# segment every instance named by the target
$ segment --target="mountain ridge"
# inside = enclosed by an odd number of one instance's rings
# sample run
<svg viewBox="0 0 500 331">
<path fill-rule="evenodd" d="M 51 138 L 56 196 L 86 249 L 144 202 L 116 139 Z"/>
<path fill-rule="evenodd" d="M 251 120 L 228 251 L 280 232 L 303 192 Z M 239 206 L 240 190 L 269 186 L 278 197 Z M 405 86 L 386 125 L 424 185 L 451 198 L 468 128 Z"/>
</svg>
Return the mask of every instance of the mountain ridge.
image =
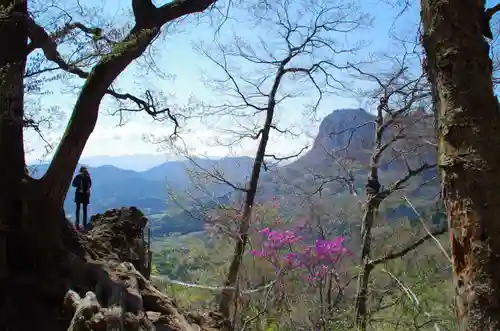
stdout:
<svg viewBox="0 0 500 331">
<path fill-rule="evenodd" d="M 94 182 L 89 210 L 90 214 L 101 213 L 108 209 L 123 206 L 134 205 L 149 215 L 154 214 L 164 215 L 153 222 L 159 234 L 166 234 L 170 232 L 203 231 L 203 220 L 196 220 L 203 217 L 203 208 L 213 207 L 217 204 L 227 204 L 238 200 L 241 193 L 235 192 L 234 188 L 222 181 L 206 185 L 202 191 L 191 180 L 193 172 L 198 166 L 206 170 L 216 169 L 223 174 L 225 179 L 235 185 L 246 186 L 253 164 L 253 158 L 245 156 L 236 156 L 217 159 L 201 158 L 194 158 L 195 165 L 189 160 L 178 160 L 168 161 L 143 171 L 126 170 L 112 165 L 88 167 Z M 328 180 L 332 178 L 346 176 L 346 168 L 352 170 L 355 175 L 354 185 L 360 194 L 364 194 L 368 165 L 373 149 L 375 135 L 373 122 L 376 116 L 360 108 L 335 110 L 324 118 L 319 127 L 318 133 L 310 150 L 293 162 L 277 167 L 275 171 L 268 172 L 262 171 L 256 202 L 261 203 L 277 197 L 283 197 L 285 202 L 295 207 L 301 204 L 302 196 L 319 189 L 323 189 L 323 196 L 327 195 L 336 196 L 344 191 L 349 195 L 347 188 L 340 180 Z M 388 185 L 406 173 L 406 164 L 400 160 L 392 160 L 384 155 L 380 167 L 380 179 L 383 185 Z M 413 190 L 417 189 L 419 184 L 436 176 L 435 170 L 431 170 L 413 180 Z M 74 210 L 73 196 L 74 192 L 70 187 L 65 203 L 66 211 L 71 218 Z M 424 159 L 410 160 L 413 164 L 430 161 L 437 156 L 427 150 Z M 34 177 L 40 177 L 47 168 L 47 164 L 35 166 Z M 431 196 L 436 187 L 431 185 L 422 195 Z M 201 177 L 202 182 L 210 182 L 213 178 L 209 176 Z M 396 206 L 394 210 L 399 216 L 403 212 Z"/>
<path fill-rule="evenodd" d="M 192 195 L 196 189 L 192 184 L 190 174 L 197 167 L 188 161 L 169 161 L 145 171 L 136 171 L 123 169 L 110 165 L 106 165 L 88 168 L 93 180 L 91 203 L 89 207 L 89 214 L 100 213 L 117 206 L 123 206 L 134 205 L 149 214 L 165 212 L 170 191 L 189 191 Z M 210 168 L 216 167 L 222 172 L 230 172 L 230 178 L 235 181 L 244 181 L 248 174 L 253 159 L 247 157 L 236 157 L 232 158 L 223 158 L 219 160 L 207 159 L 195 159 L 198 164 Z M 205 188 L 211 195 L 220 196 L 226 195 L 230 190 L 227 185 L 212 184 Z M 40 178 L 47 170 L 49 164 L 28 165 L 31 175 L 36 178 Z M 64 205 L 69 217 L 73 214 L 74 207 L 73 199 L 74 189 L 70 187 Z M 79 168 L 82 164 L 78 164 L 74 174 L 76 175 Z M 207 192 L 202 192 L 201 196 L 207 195 Z M 194 195 L 200 197 L 199 193 Z M 239 163 L 239 167 L 234 166 Z"/>
</svg>

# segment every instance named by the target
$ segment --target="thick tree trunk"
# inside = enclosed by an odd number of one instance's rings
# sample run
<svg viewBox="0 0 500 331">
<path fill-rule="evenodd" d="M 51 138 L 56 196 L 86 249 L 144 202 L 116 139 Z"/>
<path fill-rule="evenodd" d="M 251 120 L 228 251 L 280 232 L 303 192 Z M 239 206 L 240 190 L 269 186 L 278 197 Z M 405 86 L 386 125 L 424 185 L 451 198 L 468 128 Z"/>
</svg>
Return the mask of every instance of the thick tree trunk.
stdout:
<svg viewBox="0 0 500 331">
<path fill-rule="evenodd" d="M 23 141 L 23 75 L 26 62 L 27 36 L 21 17 L 27 12 L 27 2 L 10 0 L 1 2 L 2 12 L 8 9 L 0 21 L 0 44 L 8 45 L 0 54 L 0 154 L 1 158 L 0 167 L 0 277 L 7 275 L 8 269 L 7 234 L 17 230 L 21 225 L 22 213 L 21 184 L 24 174 L 25 165 Z"/>
<path fill-rule="evenodd" d="M 126 67 L 143 53 L 151 42 L 157 35 L 160 27 L 154 27 L 147 31 L 142 30 L 136 26 L 129 36 L 128 49 L 122 51 L 116 50 L 116 54 L 113 54 L 99 62 L 87 79 L 81 91 L 64 134 L 47 172 L 42 179 L 46 186 L 46 194 L 51 196 L 62 205 L 71 181 L 73 174 L 87 141 L 94 129 L 97 122 L 100 104 L 106 92 L 113 82 Z"/>
<path fill-rule="evenodd" d="M 27 31 L 24 18 L 27 13 L 27 1 L 4 1 L 1 9 L 7 14 L 0 21 L 0 43 L 8 46 L 0 54 L 0 153 L 1 157 L 0 168 L 0 275 L 0 312 L 1 310 L 0 326 L 4 325 L 5 319 L 14 318 L 6 315 L 7 308 L 19 308 L 20 313 L 25 313 L 21 307 L 22 303 L 12 301 L 12 293 L 19 291 L 16 295 L 22 300 L 31 291 L 34 284 L 23 284 L 29 276 L 37 275 L 41 282 L 49 283 L 50 273 L 58 263 L 59 256 L 53 248 L 59 245 L 61 228 L 59 222 L 54 232 L 49 226 L 57 222 L 44 222 L 52 218 L 60 219 L 58 205 L 56 208 L 40 194 L 39 183 L 30 179 L 25 170 L 23 131 L 23 103 L 24 90 L 23 79 L 26 61 L 27 47 Z"/>
<path fill-rule="evenodd" d="M 164 24 L 182 16 L 206 10 L 216 0 L 198 0 L 172 1 L 158 8 L 149 0 L 132 0 L 132 5 L 135 18 L 135 25 L 125 39 L 112 50 L 111 54 L 101 59 L 89 74 L 79 73 L 80 77 L 86 79 L 75 106 L 66 130 L 47 171 L 42 180 L 45 185 L 45 194 L 62 205 L 71 181 L 72 176 L 88 139 L 93 131 L 97 122 L 100 104 L 104 96 L 115 79 L 126 69 L 129 64 L 142 55 L 147 48 L 159 33 Z M 48 41 L 35 28 L 32 32 L 34 36 L 40 39 L 37 43 L 43 44 Z"/>
<path fill-rule="evenodd" d="M 481 33 L 484 8 L 482 1 L 470 0 L 457 0 L 439 1 L 423 0 L 421 13 L 424 26 L 423 44 L 427 55 L 427 70 L 438 94 L 439 140 L 439 161 L 442 193 L 449 222 L 454 272 L 457 290 L 458 314 L 460 330 L 475 331 L 500 330 L 500 269 L 498 265 L 500 250 L 500 223 L 498 219 L 500 212 L 499 194 L 500 189 L 500 110 L 492 86 L 491 62 L 489 58 L 488 46 Z"/>
</svg>

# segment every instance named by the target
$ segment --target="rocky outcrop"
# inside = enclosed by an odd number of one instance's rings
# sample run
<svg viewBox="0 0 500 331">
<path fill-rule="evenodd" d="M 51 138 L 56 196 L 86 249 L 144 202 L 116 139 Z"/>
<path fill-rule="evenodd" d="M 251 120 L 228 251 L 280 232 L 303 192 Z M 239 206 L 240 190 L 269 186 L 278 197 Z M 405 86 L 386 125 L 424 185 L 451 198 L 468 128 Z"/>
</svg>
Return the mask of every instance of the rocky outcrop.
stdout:
<svg viewBox="0 0 500 331">
<path fill-rule="evenodd" d="M 305 156 L 299 159 L 295 164 L 303 168 L 308 167 L 323 166 L 332 162 L 332 156 L 328 153 L 340 152 L 340 155 L 348 157 L 365 166 L 369 165 L 371 155 L 373 151 L 375 140 L 375 122 L 376 116 L 363 109 L 337 109 L 324 118 L 320 125 L 319 130 L 312 147 Z M 391 146 L 398 150 L 411 150 L 411 158 L 420 163 L 427 161 L 434 164 L 436 160 L 436 149 L 427 143 L 434 136 L 433 118 L 427 117 L 421 117 L 418 110 L 399 117 L 397 122 L 403 124 L 407 127 L 404 133 L 407 138 L 392 142 Z M 385 152 L 382 158 L 381 165 L 393 169 L 406 169 L 403 161 L 394 159 L 395 155 L 390 152 Z M 399 129 L 393 126 L 389 126 L 382 137 L 384 142 L 391 141 Z"/>
<path fill-rule="evenodd" d="M 80 242 L 86 247 L 86 251 L 91 254 L 93 259 L 120 262 L 130 262 L 140 272 L 147 278 L 149 278 L 150 269 L 149 262 L 150 258 L 149 253 L 149 237 L 146 241 L 145 231 L 148 220 L 136 207 L 108 210 L 103 214 L 99 214 L 92 216 L 89 228 L 81 232 L 82 236 Z"/>
<path fill-rule="evenodd" d="M 333 149 L 342 149 L 349 146 L 353 149 L 370 149 L 373 145 L 375 136 L 374 133 L 375 128 L 374 124 L 375 116 L 362 109 L 338 109 L 326 116 L 322 121 L 319 127 L 318 133 L 313 144 L 313 148 L 324 148 L 328 150 Z"/>
<path fill-rule="evenodd" d="M 221 324 L 216 321 L 213 314 L 204 316 L 198 319 L 191 319 L 192 314 L 184 315 L 174 301 L 161 292 L 148 280 L 150 269 L 150 256 L 144 232 L 148 220 L 138 209 L 131 207 L 118 210 L 111 210 L 101 215 L 94 216 L 91 221 L 91 228 L 79 234 L 81 244 L 85 247 L 89 278 L 94 280 L 94 289 L 88 289 L 82 299 L 83 291 L 77 292 L 69 289 L 65 299 L 65 307 L 74 314 L 68 331 L 97 330 L 165 330 L 188 331 L 220 329 Z"/>
<path fill-rule="evenodd" d="M 350 193 L 344 182 L 335 178 L 346 178 L 348 170 L 355 174 L 354 185 L 360 192 L 364 192 L 370 162 L 374 147 L 375 137 L 375 115 L 360 108 L 351 109 L 336 109 L 323 119 L 311 148 L 295 161 L 263 174 L 259 182 L 258 202 L 264 202 L 268 201 L 278 194 L 285 197 L 291 205 L 298 204 L 293 200 L 297 193 L 299 188 L 305 192 L 314 192 L 320 189 L 336 194 L 341 192 Z M 400 124 L 404 125 L 405 138 L 391 143 L 391 147 L 386 149 L 379 162 L 381 185 L 388 185 L 408 174 L 408 163 L 414 170 L 424 163 L 433 164 L 437 161 L 436 149 L 431 143 L 435 135 L 433 118 L 422 114 L 418 109 L 398 118 L 398 125 L 390 125 L 383 135 L 383 142 L 393 141 L 396 133 L 400 131 Z M 408 188 L 407 193 L 410 196 L 414 194 L 434 199 L 438 188 L 435 169 L 430 169 L 413 178 L 410 182 L 412 188 Z M 420 188 L 424 183 L 429 190 L 424 193 Z M 401 152 L 405 153 L 403 158 Z"/>
<path fill-rule="evenodd" d="M 90 228 L 78 232 L 65 220 L 59 264 L 52 267 L 52 280 L 44 279 L 46 271 L 23 277 L 26 284 L 11 282 L 11 289 L 3 292 L 0 322 L 0 330 L 58 330 L 79 331 L 122 330 L 139 331 L 162 330 L 176 331 L 223 330 L 223 321 L 214 314 L 186 313 L 181 311 L 176 302 L 157 289 L 148 279 L 148 274 L 150 257 L 144 234 L 147 220 L 138 209 L 132 207 L 114 210 L 92 217 Z"/>
</svg>

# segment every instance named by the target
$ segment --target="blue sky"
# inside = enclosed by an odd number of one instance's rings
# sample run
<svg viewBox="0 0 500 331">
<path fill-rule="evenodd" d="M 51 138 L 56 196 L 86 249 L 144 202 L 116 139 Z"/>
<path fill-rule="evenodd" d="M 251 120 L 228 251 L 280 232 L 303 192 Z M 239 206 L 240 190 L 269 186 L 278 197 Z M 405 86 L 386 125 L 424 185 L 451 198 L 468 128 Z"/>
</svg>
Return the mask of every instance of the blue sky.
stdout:
<svg viewBox="0 0 500 331">
<path fill-rule="evenodd" d="M 116 85 L 119 90 L 139 95 L 146 88 L 163 93 L 169 106 L 176 112 L 183 112 L 186 108 L 197 109 L 200 102 L 213 104 L 224 100 L 225 96 L 216 92 L 204 83 L 208 78 L 221 77 L 221 70 L 194 49 L 202 44 L 209 48 L 213 44 L 215 27 L 209 20 L 217 17 L 216 13 L 206 13 L 202 18 L 190 17 L 178 24 L 175 29 L 167 29 L 153 46 L 155 62 L 158 68 L 168 76 L 164 79 L 134 62 L 118 79 Z M 135 114 L 128 116 L 128 124 L 118 127 L 118 118 L 107 115 L 106 111 L 116 106 L 111 98 L 106 98 L 101 107 L 102 111 L 95 129 L 84 151 L 84 156 L 103 155 L 118 155 L 140 153 L 169 153 L 156 144 L 143 141 L 144 135 L 165 136 L 172 132 L 172 127 L 167 123 L 154 123 L 147 115 Z M 334 109 L 349 107 L 369 107 L 366 100 L 350 97 L 346 95 L 328 97 L 314 116 L 304 115 L 308 108 L 302 104 L 315 100 L 314 90 L 306 90 L 301 98 L 288 103 L 279 109 L 277 119 L 284 127 L 292 127 L 300 136 L 296 139 L 275 133 L 270 144 L 271 152 L 284 155 L 296 152 L 306 145 L 311 143 L 321 119 Z M 418 21 L 419 6 L 413 7 L 395 22 L 396 17 L 401 8 L 380 0 L 361 0 L 361 10 L 370 13 L 374 19 L 372 25 L 347 36 L 339 34 L 339 40 L 343 42 L 358 39 L 368 41 L 370 45 L 356 55 L 366 59 L 370 54 L 383 51 L 394 53 L 400 51 L 388 35 L 397 30 L 399 35 L 409 36 L 415 33 Z M 193 153 L 220 156 L 231 154 L 250 155 L 255 154 L 255 141 L 248 139 L 233 149 L 217 146 L 213 138 L 223 136 L 221 129 L 235 126 L 235 120 L 228 116 L 207 118 L 203 121 L 194 119 L 185 123 L 181 136 Z M 76 93 L 65 93 L 65 84 L 54 82 L 47 86 L 52 93 L 44 97 L 42 102 L 44 107 L 57 106 L 60 112 L 51 123 L 52 128 L 47 136 L 54 144 L 62 134 L 72 108 L 76 100 Z M 250 18 L 242 11 L 234 10 L 235 19 L 223 25 L 218 37 L 223 43 L 232 40 L 234 33 L 245 40 L 256 41 L 256 36 L 272 34 L 272 27 L 268 25 L 250 26 Z M 99 8 L 99 16 L 122 25 L 127 22 L 131 23 L 129 1 L 111 0 L 102 1 L 90 0 L 85 5 Z M 28 149 L 35 149 L 27 155 L 28 161 L 41 158 L 40 140 L 31 132 L 26 135 Z M 74 11 L 76 0 L 58 0 L 60 6 Z M 241 119 L 237 122 L 249 127 L 253 122 L 259 122 L 262 118 L 253 116 L 247 119 Z M 240 61 L 237 65 L 246 74 L 250 68 Z M 77 80 L 72 81 L 76 84 L 82 84 Z M 361 81 L 357 87 L 363 88 Z M 396 26 L 391 30 L 394 21 Z"/>
</svg>

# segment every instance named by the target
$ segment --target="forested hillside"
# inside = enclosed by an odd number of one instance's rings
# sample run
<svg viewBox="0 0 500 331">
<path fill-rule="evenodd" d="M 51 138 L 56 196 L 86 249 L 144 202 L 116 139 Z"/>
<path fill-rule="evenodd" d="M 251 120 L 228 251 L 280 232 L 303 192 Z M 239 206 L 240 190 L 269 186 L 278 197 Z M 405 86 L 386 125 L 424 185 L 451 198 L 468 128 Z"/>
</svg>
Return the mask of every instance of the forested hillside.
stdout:
<svg viewBox="0 0 500 331">
<path fill-rule="evenodd" d="M 238 192 L 224 181 L 240 185 L 248 179 L 252 159 L 248 157 L 229 157 L 218 160 L 196 158 L 182 162 L 178 161 L 168 162 L 141 172 L 125 170 L 112 166 L 89 167 L 93 182 L 91 203 L 89 207 L 90 213 L 101 213 L 113 207 L 134 205 L 151 217 L 153 221 L 152 228 L 154 236 L 162 236 L 174 232 L 185 233 L 203 231 L 206 213 L 220 205 L 228 205 L 236 203 Z M 256 201 L 264 202 L 274 198 L 280 198 L 284 207 L 280 212 L 285 216 L 304 212 L 303 208 L 289 208 L 320 187 L 326 193 L 336 192 L 336 196 L 324 194 L 322 205 L 339 205 L 332 202 L 340 195 L 344 195 L 343 204 L 356 205 L 359 198 L 349 198 L 348 188 L 338 181 L 328 179 L 342 174 L 347 170 L 337 163 L 342 158 L 327 153 L 331 150 L 340 150 L 347 146 L 346 153 L 342 157 L 360 161 L 351 166 L 356 178 L 354 184 L 360 192 L 364 191 L 364 179 L 367 175 L 370 151 L 373 147 L 375 134 L 373 123 L 375 116 L 362 109 L 336 109 L 322 121 L 312 147 L 296 160 L 283 165 L 278 165 L 267 171 L 263 169 Z M 430 169 L 413 179 L 412 187 L 402 192 L 412 197 L 419 209 L 430 213 L 436 206 L 437 183 L 435 169 Z M 388 183 L 404 175 L 405 169 L 400 160 L 386 158 L 381 165 L 381 181 Z M 395 220 L 401 217 L 415 218 L 414 212 L 397 198 L 392 202 L 384 206 L 384 217 Z M 74 214 L 74 190 L 70 188 L 65 201 L 66 214 L 71 218 Z M 41 177 L 48 167 L 44 164 L 30 166 L 35 177 Z M 436 159 L 435 150 L 430 149 L 424 157 L 429 161 Z M 352 137 L 349 128 L 361 126 Z M 214 168 L 221 177 L 221 181 L 213 177 Z M 350 144 L 349 139 L 354 139 L 357 144 Z M 430 130 L 425 127 L 411 130 Z M 329 208 L 331 213 L 336 213 L 335 208 Z"/>
</svg>

